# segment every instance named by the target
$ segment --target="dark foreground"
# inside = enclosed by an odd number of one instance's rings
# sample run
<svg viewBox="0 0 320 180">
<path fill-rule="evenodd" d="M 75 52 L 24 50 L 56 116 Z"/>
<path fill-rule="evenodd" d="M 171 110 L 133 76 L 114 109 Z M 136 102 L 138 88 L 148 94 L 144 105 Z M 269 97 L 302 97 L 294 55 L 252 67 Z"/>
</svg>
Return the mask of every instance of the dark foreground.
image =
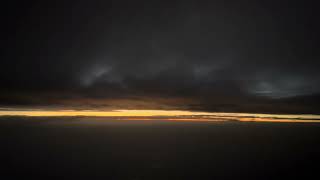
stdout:
<svg viewBox="0 0 320 180">
<path fill-rule="evenodd" d="M 259 179 L 319 179 L 320 155 L 320 124 L 280 123 L 198 122 L 113 121 L 93 120 L 91 121 L 87 118 L 43 118 L 1 117 L 0 121 L 1 159 L 0 179 L 66 179 L 130 179 L 134 180 L 143 179 L 153 180 L 180 179 Z"/>
</svg>

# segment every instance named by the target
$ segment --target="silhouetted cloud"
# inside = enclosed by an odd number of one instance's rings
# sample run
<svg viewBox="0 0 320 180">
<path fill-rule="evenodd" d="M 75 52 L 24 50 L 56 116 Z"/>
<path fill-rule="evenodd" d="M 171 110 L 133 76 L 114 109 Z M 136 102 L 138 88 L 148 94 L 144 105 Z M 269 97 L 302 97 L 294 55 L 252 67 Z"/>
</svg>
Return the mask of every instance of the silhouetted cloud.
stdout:
<svg viewBox="0 0 320 180">
<path fill-rule="evenodd" d="M 80 0 L 64 2 L 31 1 L 25 2 L 12 1 L 4 3 L 1 9 L 2 29 L 1 33 L 2 47 L 0 70 L 0 106 L 5 107 L 45 107 L 85 109 L 115 109 L 119 108 L 136 109 L 181 109 L 215 111 L 295 113 L 319 113 L 320 76 L 318 68 L 320 64 L 318 43 L 319 39 L 318 10 L 314 3 L 306 1 L 235 1 L 131 1 L 127 0 L 107 1 L 87 1 Z"/>
</svg>

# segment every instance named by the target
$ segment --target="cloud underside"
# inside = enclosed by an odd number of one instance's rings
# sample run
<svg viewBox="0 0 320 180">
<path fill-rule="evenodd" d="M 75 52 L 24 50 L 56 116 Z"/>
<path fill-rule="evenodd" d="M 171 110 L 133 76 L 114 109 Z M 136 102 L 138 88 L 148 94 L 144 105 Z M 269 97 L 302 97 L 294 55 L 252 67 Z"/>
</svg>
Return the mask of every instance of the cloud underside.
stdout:
<svg viewBox="0 0 320 180">
<path fill-rule="evenodd" d="M 319 114 L 320 78 L 318 67 L 320 67 L 318 43 L 319 39 L 319 31 L 316 6 L 305 2 L 297 4 L 291 1 L 289 9 L 286 3 L 258 1 L 247 3 L 237 1 L 223 2 L 187 1 L 189 2 L 167 1 L 97 1 L 88 3 L 84 1 L 52 2 L 32 2 L 18 6 L 14 3 L 9 3 L 4 6 L 2 19 L 5 29 L 0 33 L 4 51 L 1 55 L 0 72 L 0 107 L 75 109 L 175 109 L 197 111 L 290 113 L 314 113 Z"/>
</svg>

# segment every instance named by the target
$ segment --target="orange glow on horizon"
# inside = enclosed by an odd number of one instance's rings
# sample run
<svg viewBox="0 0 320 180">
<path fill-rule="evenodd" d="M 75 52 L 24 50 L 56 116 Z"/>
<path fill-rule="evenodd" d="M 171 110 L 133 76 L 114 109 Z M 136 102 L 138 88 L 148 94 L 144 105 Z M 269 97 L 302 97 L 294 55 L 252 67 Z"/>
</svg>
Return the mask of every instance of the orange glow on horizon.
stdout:
<svg viewBox="0 0 320 180">
<path fill-rule="evenodd" d="M 66 110 L 57 111 L 43 110 L 45 111 L 39 110 L 33 110 L 29 111 L 23 110 L 16 111 L 18 110 L 11 110 L 9 111 L 0 111 L 0 116 L 3 115 L 11 115 L 16 116 L 14 115 L 23 116 L 47 116 L 45 117 L 52 116 L 85 116 L 106 117 L 112 116 L 119 117 L 124 117 L 143 116 L 147 117 L 154 116 L 185 116 L 190 115 L 188 116 L 197 115 L 212 115 L 212 113 L 202 112 L 181 111 L 179 110 L 126 110 L 104 111 L 88 111 Z"/>
<path fill-rule="evenodd" d="M 225 113 L 203 112 L 197 112 L 178 110 L 123 110 L 105 111 L 73 110 L 17 110 L 12 109 L 8 110 L 0 110 L 0 116 L 20 116 L 43 117 L 51 117 L 74 116 L 101 117 L 120 117 L 116 119 L 127 120 L 157 120 L 178 121 L 211 122 L 224 122 L 228 121 L 249 122 L 284 122 L 319 123 L 320 121 L 320 115 L 285 115 L 271 114 L 237 113 Z"/>
</svg>

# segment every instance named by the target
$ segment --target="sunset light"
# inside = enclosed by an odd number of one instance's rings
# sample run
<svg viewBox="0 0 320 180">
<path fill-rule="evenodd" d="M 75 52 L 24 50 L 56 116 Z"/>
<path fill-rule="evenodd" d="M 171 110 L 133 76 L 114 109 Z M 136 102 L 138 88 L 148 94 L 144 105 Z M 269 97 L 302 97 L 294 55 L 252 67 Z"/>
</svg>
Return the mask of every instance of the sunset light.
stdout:
<svg viewBox="0 0 320 180">
<path fill-rule="evenodd" d="M 265 114 L 243 113 L 225 113 L 203 112 L 198 112 L 178 110 L 117 110 L 109 111 L 75 110 L 9 110 L 0 111 L 0 116 L 20 116 L 43 117 L 50 117 L 73 116 L 98 117 L 119 117 L 116 119 L 129 120 L 160 120 L 183 121 L 193 121 L 220 122 L 229 121 L 252 122 L 292 122 L 319 123 L 320 115 L 293 115 Z"/>
</svg>

